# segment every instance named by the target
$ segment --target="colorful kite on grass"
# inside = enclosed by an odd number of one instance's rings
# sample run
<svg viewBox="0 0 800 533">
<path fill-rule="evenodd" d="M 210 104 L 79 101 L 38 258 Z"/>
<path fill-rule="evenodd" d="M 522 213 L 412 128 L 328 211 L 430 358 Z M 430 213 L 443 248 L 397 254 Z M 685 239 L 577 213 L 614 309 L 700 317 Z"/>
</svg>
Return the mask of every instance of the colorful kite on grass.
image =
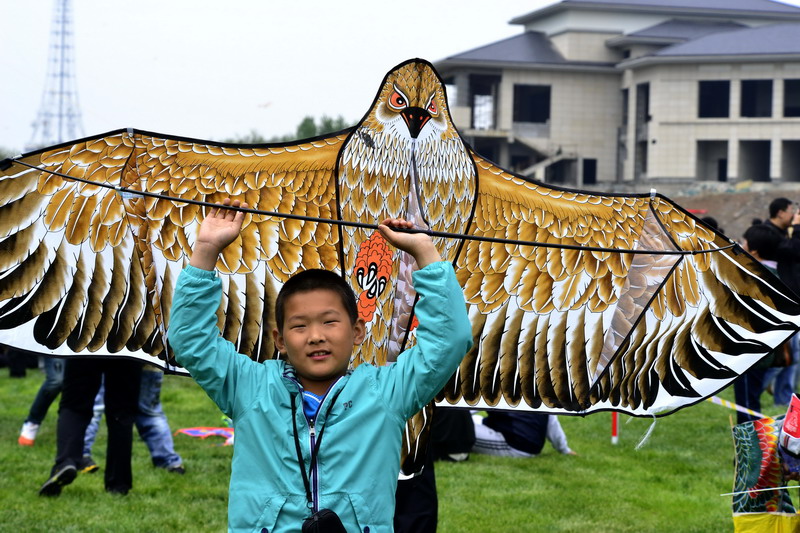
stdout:
<svg viewBox="0 0 800 533">
<path fill-rule="evenodd" d="M 192 427 L 190 428 L 182 428 L 175 431 L 175 435 L 180 434 L 184 434 L 193 437 L 204 439 L 213 436 L 217 436 L 225 438 L 225 441 L 223 445 L 233 445 L 234 439 L 234 431 L 232 427 Z"/>
<path fill-rule="evenodd" d="M 735 465 L 734 488 L 732 504 L 735 528 L 736 532 L 787 531 L 796 531 L 800 526 L 800 515 L 797 515 L 788 491 L 778 451 L 778 442 L 783 416 L 776 419 L 768 417 L 734 426 L 733 433 L 735 452 Z"/>
<path fill-rule="evenodd" d="M 663 415 L 716 393 L 799 329 L 800 303 L 777 279 L 733 243 L 660 194 L 607 195 L 548 186 L 511 173 L 480 156 L 464 141 L 452 122 L 442 81 L 430 63 L 414 58 L 388 72 L 370 109 L 355 127 L 326 136 L 281 144 L 233 145 L 133 130 L 118 130 L 33 152 L 2 163 L 0 170 L 0 343 L 62 355 L 95 354 L 138 357 L 175 371 L 166 339 L 173 288 L 209 204 L 231 197 L 251 205 L 240 238 L 224 252 L 218 264 L 225 291 L 218 313 L 220 331 L 242 352 L 259 361 L 273 357 L 274 297 L 284 281 L 298 270 L 321 267 L 342 273 L 357 293 L 361 315 L 368 320 L 368 338 L 351 363 L 387 363 L 414 341 L 414 292 L 410 285 L 411 258 L 391 248 L 376 232 L 376 223 L 387 217 L 405 217 L 431 233 L 443 257 L 453 263 L 467 300 L 476 343 L 437 400 L 445 405 L 509 408 L 581 415 L 602 410 L 616 410 L 638 416 Z"/>
</svg>

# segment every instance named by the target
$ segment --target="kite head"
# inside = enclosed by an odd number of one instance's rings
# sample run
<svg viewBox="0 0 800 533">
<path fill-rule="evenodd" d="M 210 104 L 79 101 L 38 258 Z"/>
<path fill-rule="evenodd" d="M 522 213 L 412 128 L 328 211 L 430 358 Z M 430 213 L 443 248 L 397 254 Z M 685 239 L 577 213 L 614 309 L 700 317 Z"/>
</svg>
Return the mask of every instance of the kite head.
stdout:
<svg viewBox="0 0 800 533">
<path fill-rule="evenodd" d="M 371 110 L 364 122 L 365 127 L 377 132 L 389 132 L 406 140 L 411 139 L 428 140 L 450 136 L 455 132 L 448 111 L 444 86 L 441 79 L 429 63 L 415 58 L 396 67 L 387 74 Z"/>
</svg>

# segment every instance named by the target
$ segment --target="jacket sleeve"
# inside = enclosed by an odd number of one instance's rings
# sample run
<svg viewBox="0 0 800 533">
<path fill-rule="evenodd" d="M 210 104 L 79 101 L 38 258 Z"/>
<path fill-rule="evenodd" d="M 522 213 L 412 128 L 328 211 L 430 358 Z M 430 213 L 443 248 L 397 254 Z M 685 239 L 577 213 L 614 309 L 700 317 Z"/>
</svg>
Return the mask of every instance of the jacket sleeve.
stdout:
<svg viewBox="0 0 800 533">
<path fill-rule="evenodd" d="M 414 310 L 419 323 L 416 332 L 416 344 L 399 355 L 396 363 L 381 368 L 378 373 L 388 406 L 399 410 L 404 420 L 410 417 L 425 405 L 430 402 L 446 383 L 473 345 L 471 324 L 468 318 L 463 292 L 456 279 L 452 264 L 445 262 L 437 262 L 413 273 L 414 288 L 420 296 Z"/>
<path fill-rule="evenodd" d="M 176 285 L 170 317 L 168 340 L 177 362 L 184 367 L 222 411 L 233 418 L 236 405 L 241 405 L 245 398 L 237 398 L 237 390 L 250 388 L 237 386 L 241 380 L 252 379 L 255 372 L 247 372 L 248 368 L 256 364 L 247 357 L 236 352 L 233 344 L 223 338 L 218 327 L 216 314 L 221 298 L 221 282 L 214 272 L 188 266 L 181 272 Z"/>
</svg>

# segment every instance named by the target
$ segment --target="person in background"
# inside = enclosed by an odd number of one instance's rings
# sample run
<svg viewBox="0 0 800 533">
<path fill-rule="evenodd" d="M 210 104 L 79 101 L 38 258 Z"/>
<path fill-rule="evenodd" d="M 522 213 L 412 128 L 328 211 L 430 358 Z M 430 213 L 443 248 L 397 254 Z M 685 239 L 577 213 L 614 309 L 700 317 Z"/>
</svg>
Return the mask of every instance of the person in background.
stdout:
<svg viewBox="0 0 800 533">
<path fill-rule="evenodd" d="M 736 404 L 757 412 L 761 411 L 760 397 L 765 387 L 767 370 L 774 364 L 774 352 L 764 358 L 738 377 L 734 382 L 734 392 Z M 772 272 L 777 274 L 776 254 L 781 242 L 782 237 L 766 224 L 757 224 L 749 227 L 744 233 L 742 247 L 765 267 Z M 737 411 L 737 424 L 755 420 L 760 417 Z"/>
<path fill-rule="evenodd" d="M 554 448 L 560 453 L 568 455 L 577 455 L 568 445 L 567 438 L 556 415 L 544 413 L 490 410 L 485 418 L 475 414 L 473 418 L 475 433 L 475 443 L 471 451 L 476 453 L 512 457 L 533 457 L 540 454 L 544 446 L 546 440 L 550 441 Z"/>
<path fill-rule="evenodd" d="M 45 378 L 36 395 L 21 429 L 18 439 L 18 444 L 22 446 L 33 446 L 42 423 L 51 405 L 61 392 L 63 384 L 64 368 L 64 359 L 48 356 L 42 356 Z"/>
<path fill-rule="evenodd" d="M 773 258 L 777 263 L 775 269 L 778 276 L 794 293 L 800 296 L 800 213 L 797 204 L 786 198 L 777 198 L 770 203 L 769 210 L 769 219 L 763 224 L 781 239 Z M 787 407 L 797 386 L 797 375 L 800 368 L 800 338 L 796 335 L 789 342 L 786 348 L 789 360 L 780 367 L 774 367 L 769 369 L 764 377 L 767 390 L 772 392 L 775 406 Z"/>
<path fill-rule="evenodd" d="M 154 467 L 161 468 L 171 473 L 184 474 L 185 470 L 181 456 L 175 451 L 171 428 L 163 411 L 160 398 L 163 379 L 163 371 L 156 366 L 147 364 L 143 367 L 141 380 L 137 415 L 135 421 L 136 428 L 139 435 L 148 447 Z M 84 473 L 90 473 L 99 469 L 92 457 L 92 449 L 104 410 L 104 386 L 102 386 L 96 397 L 93 410 L 94 415 L 85 433 L 83 455 L 79 470 Z"/>
<path fill-rule="evenodd" d="M 56 458 L 49 477 L 39 490 L 40 496 L 59 496 L 64 486 L 74 481 L 81 463 L 85 433 L 93 414 L 93 402 L 103 380 L 105 383 L 105 403 L 107 415 L 108 440 L 104 480 L 106 492 L 125 496 L 132 487 L 132 472 L 131 463 L 133 422 L 137 414 L 142 362 L 119 357 L 105 358 L 75 357 L 65 360 L 63 386 L 58 418 Z"/>
</svg>

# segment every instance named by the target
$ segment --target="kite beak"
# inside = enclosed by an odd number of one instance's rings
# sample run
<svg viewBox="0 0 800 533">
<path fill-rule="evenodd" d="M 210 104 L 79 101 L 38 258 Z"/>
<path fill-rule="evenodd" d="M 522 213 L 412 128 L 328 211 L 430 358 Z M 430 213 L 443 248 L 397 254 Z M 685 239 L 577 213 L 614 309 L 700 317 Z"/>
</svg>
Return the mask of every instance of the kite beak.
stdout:
<svg viewBox="0 0 800 533">
<path fill-rule="evenodd" d="M 407 126 L 410 134 L 412 138 L 417 138 L 421 130 L 427 122 L 431 119 L 431 115 L 426 110 L 419 107 L 406 107 L 400 114 Z"/>
</svg>

